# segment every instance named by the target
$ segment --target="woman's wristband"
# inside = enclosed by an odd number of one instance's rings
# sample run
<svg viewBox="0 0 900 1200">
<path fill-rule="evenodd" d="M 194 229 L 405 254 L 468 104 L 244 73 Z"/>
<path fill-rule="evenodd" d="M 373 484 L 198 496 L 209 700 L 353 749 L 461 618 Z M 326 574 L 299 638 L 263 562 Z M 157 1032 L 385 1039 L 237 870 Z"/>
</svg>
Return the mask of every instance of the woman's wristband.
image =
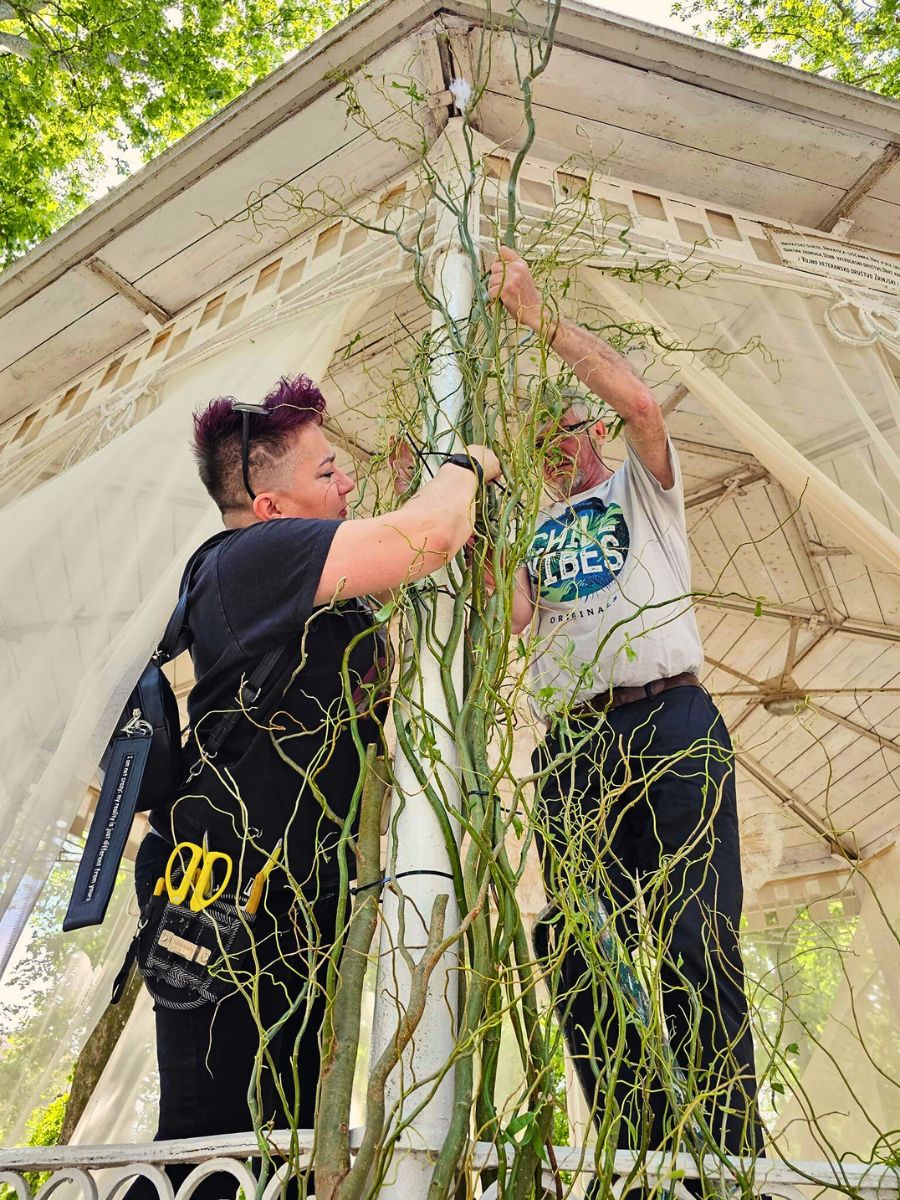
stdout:
<svg viewBox="0 0 900 1200">
<path fill-rule="evenodd" d="M 479 488 L 484 484 L 484 470 L 480 462 L 464 453 L 456 453 L 445 456 L 444 463 L 454 465 L 471 471 L 476 474 Z"/>
</svg>

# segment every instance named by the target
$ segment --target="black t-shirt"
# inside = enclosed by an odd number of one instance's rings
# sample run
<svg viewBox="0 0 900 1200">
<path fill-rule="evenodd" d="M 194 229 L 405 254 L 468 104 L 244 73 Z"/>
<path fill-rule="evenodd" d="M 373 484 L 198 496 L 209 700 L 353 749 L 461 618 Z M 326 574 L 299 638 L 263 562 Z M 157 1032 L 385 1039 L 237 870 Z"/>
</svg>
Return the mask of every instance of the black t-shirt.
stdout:
<svg viewBox="0 0 900 1200">
<path fill-rule="evenodd" d="M 194 640 L 191 649 L 196 683 L 188 698 L 191 733 L 186 749 L 187 764 L 197 763 L 197 740 L 202 746 L 222 712 L 234 710 L 239 688 L 269 651 L 284 647 L 284 655 L 266 685 L 259 706 L 241 716 L 214 759 L 184 784 L 172 809 L 151 813 L 151 825 L 167 838 L 203 843 L 234 856 L 241 886 L 259 869 L 278 841 L 283 841 L 281 862 L 310 896 L 336 886 L 342 829 L 360 782 L 363 748 L 381 736 L 375 705 L 385 696 L 385 647 L 367 606 L 357 599 L 314 608 L 314 599 L 328 551 L 340 521 L 283 518 L 216 535 L 199 549 L 188 596 L 188 620 Z"/>
</svg>

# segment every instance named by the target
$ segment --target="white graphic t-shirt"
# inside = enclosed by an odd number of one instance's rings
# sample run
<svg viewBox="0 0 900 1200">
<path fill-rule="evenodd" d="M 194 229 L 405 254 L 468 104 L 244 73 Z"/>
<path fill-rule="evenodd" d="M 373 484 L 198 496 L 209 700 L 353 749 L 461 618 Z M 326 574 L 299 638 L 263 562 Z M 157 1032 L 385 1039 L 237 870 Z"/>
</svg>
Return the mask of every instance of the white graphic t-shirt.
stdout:
<svg viewBox="0 0 900 1200">
<path fill-rule="evenodd" d="M 626 439 L 628 458 L 603 484 L 543 509 L 529 549 L 527 563 L 536 607 L 533 625 L 536 654 L 531 670 L 536 705 L 546 713 L 583 701 L 614 686 L 636 685 L 702 668 L 703 653 L 690 598 L 690 565 L 680 469 L 674 447 L 668 447 L 676 483 L 666 491 L 644 465 Z"/>
</svg>

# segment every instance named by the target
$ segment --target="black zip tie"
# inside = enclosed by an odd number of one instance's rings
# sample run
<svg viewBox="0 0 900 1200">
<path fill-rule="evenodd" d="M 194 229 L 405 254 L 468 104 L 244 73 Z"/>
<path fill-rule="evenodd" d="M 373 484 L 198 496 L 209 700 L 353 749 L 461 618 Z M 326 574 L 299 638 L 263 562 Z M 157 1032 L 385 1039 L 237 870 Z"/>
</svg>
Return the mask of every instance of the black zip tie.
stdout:
<svg viewBox="0 0 900 1200">
<path fill-rule="evenodd" d="M 426 460 L 428 456 L 434 457 L 439 456 L 446 459 L 447 455 L 441 451 L 424 451 L 417 443 L 404 424 L 401 428 L 402 436 L 407 440 L 414 453 L 424 468 L 433 479 L 434 471 Z M 495 479 L 492 484 L 502 495 L 509 495 L 509 488 Z M 514 502 L 514 508 L 524 511 L 524 505 L 515 497 Z"/>
<path fill-rule="evenodd" d="M 350 893 L 355 896 L 361 892 L 385 885 L 403 877 L 421 875 L 430 875 L 442 877 L 450 880 L 455 881 L 454 875 L 447 872 L 424 869 L 417 869 L 401 872 L 394 876 L 388 876 L 381 879 L 370 884 L 350 888 Z"/>
<path fill-rule="evenodd" d="M 402 435 L 407 441 L 423 467 L 432 478 L 434 475 L 434 471 L 426 460 L 426 455 L 430 453 L 434 455 L 440 452 L 426 452 L 419 446 L 406 426 L 402 424 L 401 429 Z"/>
<path fill-rule="evenodd" d="M 471 796 L 489 797 L 493 794 L 489 791 L 476 790 L 472 789 L 474 790 L 469 790 L 467 794 Z"/>
</svg>

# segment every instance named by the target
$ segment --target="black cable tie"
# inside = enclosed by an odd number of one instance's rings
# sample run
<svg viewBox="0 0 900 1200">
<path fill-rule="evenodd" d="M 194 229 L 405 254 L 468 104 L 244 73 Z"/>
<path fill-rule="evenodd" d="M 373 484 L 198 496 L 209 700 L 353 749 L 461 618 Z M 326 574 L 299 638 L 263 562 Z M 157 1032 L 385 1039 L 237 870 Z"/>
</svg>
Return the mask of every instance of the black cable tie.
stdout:
<svg viewBox="0 0 900 1200">
<path fill-rule="evenodd" d="M 406 439 L 418 460 L 432 478 L 435 470 L 426 461 L 427 457 L 447 457 L 444 452 L 424 450 L 410 433 L 407 426 L 401 425 L 401 434 Z M 510 489 L 498 481 L 494 481 L 493 485 L 502 495 L 510 495 Z M 519 510 L 524 511 L 524 503 L 514 497 L 514 507 Z"/>
<path fill-rule="evenodd" d="M 424 869 L 416 869 L 401 872 L 394 876 L 387 876 L 379 880 L 369 884 L 350 888 L 350 893 L 355 896 L 364 891 L 383 886 L 403 877 L 421 875 L 430 875 L 437 876 L 454 881 L 455 877 L 451 873 L 440 871 Z"/>
</svg>

